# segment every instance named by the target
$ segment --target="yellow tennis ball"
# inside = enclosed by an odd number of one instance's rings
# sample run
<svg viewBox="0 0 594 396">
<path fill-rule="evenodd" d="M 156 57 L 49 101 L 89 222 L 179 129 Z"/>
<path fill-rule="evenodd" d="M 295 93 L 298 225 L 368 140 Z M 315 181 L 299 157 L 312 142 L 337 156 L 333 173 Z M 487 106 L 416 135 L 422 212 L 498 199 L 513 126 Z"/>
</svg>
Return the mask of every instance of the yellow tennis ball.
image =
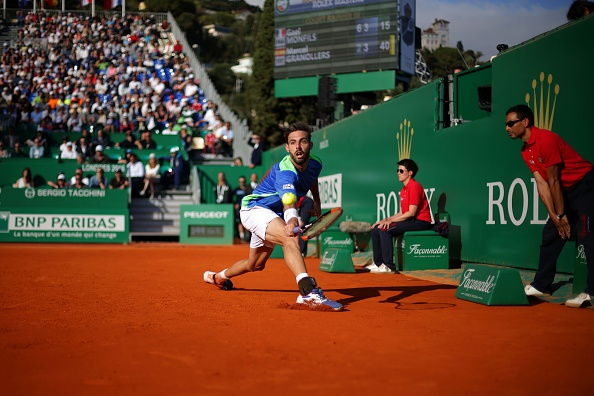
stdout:
<svg viewBox="0 0 594 396">
<path fill-rule="evenodd" d="M 284 205 L 291 205 L 295 203 L 296 201 L 296 195 L 291 193 L 284 193 L 282 197 L 282 201 Z"/>
</svg>

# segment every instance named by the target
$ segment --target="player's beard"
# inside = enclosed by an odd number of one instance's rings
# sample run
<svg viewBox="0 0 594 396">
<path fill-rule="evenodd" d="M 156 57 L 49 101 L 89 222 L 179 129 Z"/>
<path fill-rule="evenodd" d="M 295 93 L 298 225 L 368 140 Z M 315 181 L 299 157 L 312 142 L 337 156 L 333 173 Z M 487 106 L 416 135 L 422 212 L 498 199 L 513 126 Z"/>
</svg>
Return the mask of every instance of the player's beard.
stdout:
<svg viewBox="0 0 594 396">
<path fill-rule="evenodd" d="M 298 165 L 302 165 L 306 163 L 310 157 L 309 152 L 310 151 L 298 150 L 303 152 L 303 156 L 301 158 L 297 158 L 295 154 L 296 153 L 290 153 L 291 160 L 292 160 L 294 164 Z"/>
</svg>

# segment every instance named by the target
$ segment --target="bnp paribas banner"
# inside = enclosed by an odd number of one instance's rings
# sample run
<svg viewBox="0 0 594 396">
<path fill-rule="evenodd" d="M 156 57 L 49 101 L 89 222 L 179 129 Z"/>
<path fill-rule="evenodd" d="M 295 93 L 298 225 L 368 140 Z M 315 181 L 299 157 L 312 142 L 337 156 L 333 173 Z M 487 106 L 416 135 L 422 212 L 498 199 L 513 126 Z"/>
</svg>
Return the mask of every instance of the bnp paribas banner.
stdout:
<svg viewBox="0 0 594 396">
<path fill-rule="evenodd" d="M 16 189 L 8 187 L 0 189 L 0 242 L 54 242 L 71 243 L 77 242 L 96 243 L 127 243 L 129 239 L 129 223 L 128 192 L 123 190 L 77 189 Z"/>
</svg>

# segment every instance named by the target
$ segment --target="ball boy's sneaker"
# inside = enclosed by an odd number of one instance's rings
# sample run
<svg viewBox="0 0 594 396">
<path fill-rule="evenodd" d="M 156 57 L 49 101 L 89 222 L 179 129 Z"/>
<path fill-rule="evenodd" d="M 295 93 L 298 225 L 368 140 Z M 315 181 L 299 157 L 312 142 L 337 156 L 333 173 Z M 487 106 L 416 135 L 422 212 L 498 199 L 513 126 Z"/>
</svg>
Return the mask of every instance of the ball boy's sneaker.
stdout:
<svg viewBox="0 0 594 396">
<path fill-rule="evenodd" d="M 319 305 L 323 305 L 328 307 L 336 311 L 339 311 L 343 309 L 343 305 L 339 303 L 326 297 L 323 292 L 320 288 L 315 288 L 308 294 L 304 296 L 299 295 L 296 302 L 298 304 L 305 304 L 314 307 Z"/>
<path fill-rule="evenodd" d="M 542 292 L 535 288 L 530 284 L 525 286 L 525 292 L 526 296 L 535 296 L 533 297 L 543 296 L 547 294 L 547 293 Z"/>
<path fill-rule="evenodd" d="M 366 265 L 364 268 L 371 272 L 378 270 L 379 266 L 374 263 L 373 263 Z"/>
<path fill-rule="evenodd" d="M 583 306 L 587 306 L 592 305 L 592 296 L 586 293 L 581 293 L 576 297 L 572 299 L 567 300 L 565 303 L 566 306 L 576 308 L 580 308 L 583 304 Z"/>
<path fill-rule="evenodd" d="M 226 290 L 230 290 L 233 288 L 233 284 L 230 279 L 226 279 L 224 280 L 219 277 L 216 272 L 210 271 L 206 271 L 203 276 L 204 281 L 207 283 L 213 284 L 219 288 L 219 289 Z"/>
<path fill-rule="evenodd" d="M 395 274 L 398 273 L 394 270 L 393 270 L 386 265 L 385 264 L 381 264 L 377 269 L 371 270 L 370 271 L 371 273 L 378 274 Z"/>
</svg>

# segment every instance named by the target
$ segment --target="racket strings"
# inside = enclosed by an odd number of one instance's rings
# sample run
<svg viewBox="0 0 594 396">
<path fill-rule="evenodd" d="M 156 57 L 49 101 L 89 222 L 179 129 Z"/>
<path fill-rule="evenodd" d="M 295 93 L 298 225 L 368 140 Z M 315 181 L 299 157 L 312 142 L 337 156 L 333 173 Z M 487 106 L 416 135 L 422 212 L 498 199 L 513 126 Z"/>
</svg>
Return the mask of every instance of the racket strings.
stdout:
<svg viewBox="0 0 594 396">
<path fill-rule="evenodd" d="M 319 218 L 309 229 L 304 232 L 303 236 L 309 236 L 315 234 L 321 233 L 335 222 L 341 215 L 343 211 L 334 211 L 336 212 L 331 212 Z"/>
</svg>

